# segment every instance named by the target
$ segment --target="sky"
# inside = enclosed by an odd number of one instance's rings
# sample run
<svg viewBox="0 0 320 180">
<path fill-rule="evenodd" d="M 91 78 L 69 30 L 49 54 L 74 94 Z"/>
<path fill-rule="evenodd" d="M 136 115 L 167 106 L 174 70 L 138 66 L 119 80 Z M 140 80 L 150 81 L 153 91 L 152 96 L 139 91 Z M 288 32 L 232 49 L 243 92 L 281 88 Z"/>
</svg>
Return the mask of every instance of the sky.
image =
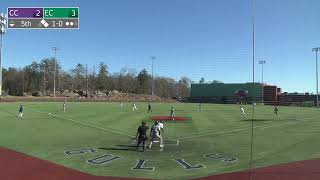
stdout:
<svg viewBox="0 0 320 180">
<path fill-rule="evenodd" d="M 293 92 L 315 92 L 316 87 L 315 72 L 315 55 L 310 49 L 320 46 L 320 0 L 255 0 L 254 11 L 252 7 L 252 0 L 135 0 L 90 0 L 44 0 L 40 1 L 26 0 L 0 0 L 0 12 L 6 12 L 7 7 L 47 7 L 80 6 L 80 30 L 8 30 L 4 37 L 3 60 L 3 66 L 20 68 L 34 61 L 40 62 L 44 58 L 53 57 L 52 46 L 58 47 L 57 57 L 65 72 L 75 67 L 77 63 L 87 64 L 90 71 L 97 70 L 99 62 L 107 63 L 110 73 L 117 73 L 123 68 L 134 69 L 138 72 L 146 68 L 151 74 L 151 56 L 155 56 L 154 71 L 155 76 L 164 76 L 176 79 L 185 76 L 196 82 L 203 78 L 207 81 L 219 80 L 227 83 L 252 82 L 253 78 L 253 54 L 255 58 L 255 66 L 254 75 L 255 81 L 262 82 L 262 67 L 258 64 L 258 60 L 265 60 L 264 71 L 264 83 L 280 86 L 284 91 Z M 253 21 L 254 23 L 255 44 L 253 46 Z"/>
</svg>

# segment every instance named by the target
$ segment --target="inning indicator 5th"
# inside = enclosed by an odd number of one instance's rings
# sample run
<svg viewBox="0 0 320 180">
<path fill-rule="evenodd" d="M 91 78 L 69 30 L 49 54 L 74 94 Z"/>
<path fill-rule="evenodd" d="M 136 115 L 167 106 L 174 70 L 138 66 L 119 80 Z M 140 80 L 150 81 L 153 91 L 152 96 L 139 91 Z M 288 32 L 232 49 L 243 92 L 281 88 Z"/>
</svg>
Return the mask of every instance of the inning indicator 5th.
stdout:
<svg viewBox="0 0 320 180">
<path fill-rule="evenodd" d="M 10 29 L 79 29 L 79 7 L 10 7 L 7 9 L 8 19 L 7 28 Z"/>
</svg>

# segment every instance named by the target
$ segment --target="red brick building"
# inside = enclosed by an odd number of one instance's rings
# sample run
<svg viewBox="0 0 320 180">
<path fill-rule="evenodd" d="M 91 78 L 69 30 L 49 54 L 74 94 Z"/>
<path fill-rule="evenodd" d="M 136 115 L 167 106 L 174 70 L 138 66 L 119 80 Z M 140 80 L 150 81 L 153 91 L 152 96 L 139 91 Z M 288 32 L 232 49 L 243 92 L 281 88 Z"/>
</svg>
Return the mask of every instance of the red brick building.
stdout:
<svg viewBox="0 0 320 180">
<path fill-rule="evenodd" d="M 311 94 L 307 93 L 292 93 L 282 92 L 281 88 L 278 87 L 273 85 L 265 85 L 263 88 L 263 99 L 265 104 L 268 105 L 281 105 L 292 106 L 290 105 L 297 106 L 313 106 L 316 102 L 316 95 Z"/>
<path fill-rule="evenodd" d="M 263 87 L 263 98 L 264 102 L 275 102 L 277 101 L 278 89 L 280 89 L 281 92 L 281 89 L 280 88 L 277 88 L 277 86 L 270 85 L 266 85 L 264 86 Z"/>
</svg>

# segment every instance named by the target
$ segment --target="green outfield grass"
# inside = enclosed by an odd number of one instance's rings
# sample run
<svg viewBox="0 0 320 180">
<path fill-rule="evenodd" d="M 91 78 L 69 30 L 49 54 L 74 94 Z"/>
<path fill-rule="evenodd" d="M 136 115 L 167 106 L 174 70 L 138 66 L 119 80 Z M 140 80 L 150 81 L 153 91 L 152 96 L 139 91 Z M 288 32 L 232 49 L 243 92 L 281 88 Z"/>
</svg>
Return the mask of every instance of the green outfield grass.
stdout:
<svg viewBox="0 0 320 180">
<path fill-rule="evenodd" d="M 165 122 L 165 139 L 168 139 L 162 152 L 157 144 L 153 144 L 152 149 L 148 149 L 144 152 L 137 152 L 132 145 L 137 128 L 145 120 L 150 128 L 153 122 L 149 118 L 146 103 L 138 103 L 138 111 L 132 112 L 132 107 L 130 103 L 124 103 L 121 109 L 119 103 L 72 102 L 67 104 L 67 112 L 62 112 L 62 103 L 23 103 L 25 119 L 19 120 L 16 116 L 20 103 L 0 103 L 0 145 L 27 154 L 91 174 L 104 176 L 139 177 L 159 179 L 186 179 L 249 169 L 250 154 L 251 127 L 253 123 L 254 131 L 253 154 L 253 167 L 261 167 L 283 163 L 315 158 L 319 156 L 320 114 L 319 109 L 313 108 L 289 107 L 279 107 L 279 116 L 273 115 L 273 107 L 260 105 L 256 106 L 253 121 L 252 117 L 253 109 L 251 105 L 245 106 L 247 115 L 245 119 L 240 116 L 239 105 L 229 105 L 203 104 L 200 112 L 198 104 L 177 104 L 156 103 L 152 104 L 153 110 L 152 116 L 163 115 L 169 115 L 171 105 L 175 106 L 177 116 L 192 117 L 186 121 Z M 104 164 L 94 164 L 86 162 L 104 155 L 111 155 L 123 158 Z M 95 148 L 97 152 L 92 152 L 76 154 L 65 154 L 64 152 L 70 150 L 77 150 L 83 148 Z M 144 167 L 154 167 L 154 170 L 132 170 L 139 160 L 146 160 Z M 186 169 L 175 160 L 182 159 L 192 166 L 203 165 L 196 168 Z M 212 155 L 219 153 L 219 157 Z M 210 154 L 209 158 L 204 156 Z"/>
</svg>

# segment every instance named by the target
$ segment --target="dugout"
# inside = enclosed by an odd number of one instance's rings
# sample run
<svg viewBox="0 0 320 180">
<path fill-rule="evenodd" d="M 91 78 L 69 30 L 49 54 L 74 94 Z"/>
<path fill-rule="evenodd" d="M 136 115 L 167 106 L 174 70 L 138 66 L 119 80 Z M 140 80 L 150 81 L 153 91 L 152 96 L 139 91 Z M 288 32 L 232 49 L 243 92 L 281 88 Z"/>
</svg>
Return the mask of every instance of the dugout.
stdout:
<svg viewBox="0 0 320 180">
<path fill-rule="evenodd" d="M 211 84 L 191 84 L 191 88 L 190 99 L 188 99 L 192 102 L 215 103 L 249 103 L 253 101 L 261 101 L 262 87 L 264 86 L 260 83 L 213 83 Z"/>
</svg>

